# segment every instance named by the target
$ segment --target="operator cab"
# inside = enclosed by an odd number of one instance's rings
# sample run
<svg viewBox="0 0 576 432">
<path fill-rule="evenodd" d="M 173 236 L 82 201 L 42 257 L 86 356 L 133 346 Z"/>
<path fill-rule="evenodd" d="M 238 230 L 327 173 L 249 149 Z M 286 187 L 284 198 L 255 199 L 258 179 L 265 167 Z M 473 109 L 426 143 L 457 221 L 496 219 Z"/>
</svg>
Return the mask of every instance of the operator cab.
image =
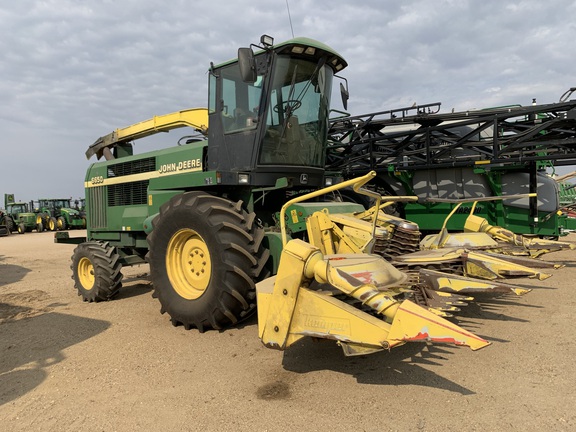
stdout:
<svg viewBox="0 0 576 432">
<path fill-rule="evenodd" d="M 329 47 L 311 39 L 297 38 L 274 46 L 271 38 L 263 36 L 261 40 L 262 50 L 254 54 L 251 48 L 240 48 L 238 59 L 210 68 L 208 170 L 218 171 L 220 184 L 240 184 L 256 186 L 273 186 L 278 178 L 288 177 L 293 185 L 322 186 L 333 75 L 347 66 L 344 59 Z"/>
<path fill-rule="evenodd" d="M 29 212 L 27 203 L 11 203 L 6 206 L 7 208 L 8 213 L 14 214 L 15 213 L 25 213 Z"/>
</svg>

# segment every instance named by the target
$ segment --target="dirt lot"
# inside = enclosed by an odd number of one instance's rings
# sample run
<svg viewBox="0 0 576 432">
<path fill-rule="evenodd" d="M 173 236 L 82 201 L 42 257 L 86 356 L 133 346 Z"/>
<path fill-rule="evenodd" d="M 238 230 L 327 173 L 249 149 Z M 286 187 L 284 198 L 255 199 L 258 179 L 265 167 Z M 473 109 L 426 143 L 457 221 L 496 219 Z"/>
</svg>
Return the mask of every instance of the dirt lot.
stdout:
<svg viewBox="0 0 576 432">
<path fill-rule="evenodd" d="M 576 345 L 573 334 L 576 299 L 576 251 L 551 253 L 544 259 L 565 262 L 567 267 L 554 271 L 554 276 L 544 281 L 518 280 L 519 285 L 535 288 L 529 295 L 470 305 L 459 323 L 494 343 L 478 352 L 451 346 L 410 344 L 382 354 L 347 359 L 334 343 L 305 341 L 284 352 L 269 350 L 259 342 L 255 318 L 239 328 L 203 333 L 172 327 L 166 315 L 159 314 L 159 304 L 151 295 L 146 266 L 125 269 L 124 287 L 116 300 L 97 304 L 82 303 L 73 287 L 69 265 L 73 246 L 54 244 L 52 233 L 32 233 L 0 238 L 0 417 L 3 431 L 161 431 L 283 431 L 294 430 L 435 431 L 544 430 L 567 431 L 576 429 Z M 576 234 L 567 239 L 576 242 Z"/>
</svg>

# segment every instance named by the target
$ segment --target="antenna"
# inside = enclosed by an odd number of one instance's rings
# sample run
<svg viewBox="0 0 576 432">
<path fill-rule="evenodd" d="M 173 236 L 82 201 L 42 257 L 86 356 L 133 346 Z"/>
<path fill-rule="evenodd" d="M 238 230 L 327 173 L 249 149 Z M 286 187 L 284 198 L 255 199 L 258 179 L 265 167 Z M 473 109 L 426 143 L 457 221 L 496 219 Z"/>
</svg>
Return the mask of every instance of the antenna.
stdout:
<svg viewBox="0 0 576 432">
<path fill-rule="evenodd" d="M 286 0 L 287 11 L 288 13 L 289 21 L 291 29 L 292 34 L 292 38 L 294 38 L 294 32 L 291 17 L 289 6 L 289 4 L 288 0 Z"/>
</svg>

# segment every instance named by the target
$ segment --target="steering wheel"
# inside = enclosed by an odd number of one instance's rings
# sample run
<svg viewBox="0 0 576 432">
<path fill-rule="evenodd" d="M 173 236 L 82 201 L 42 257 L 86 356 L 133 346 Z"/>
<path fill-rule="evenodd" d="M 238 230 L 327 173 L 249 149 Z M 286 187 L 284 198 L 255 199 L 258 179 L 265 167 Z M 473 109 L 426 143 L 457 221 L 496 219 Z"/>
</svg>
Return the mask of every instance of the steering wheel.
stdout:
<svg viewBox="0 0 576 432">
<path fill-rule="evenodd" d="M 276 104 L 273 109 L 274 112 L 279 113 L 281 107 L 284 108 L 283 111 L 287 111 L 288 107 L 289 109 L 290 107 L 291 111 L 295 111 L 301 107 L 302 103 L 298 100 L 289 99 L 285 101 L 277 104 Z"/>
</svg>

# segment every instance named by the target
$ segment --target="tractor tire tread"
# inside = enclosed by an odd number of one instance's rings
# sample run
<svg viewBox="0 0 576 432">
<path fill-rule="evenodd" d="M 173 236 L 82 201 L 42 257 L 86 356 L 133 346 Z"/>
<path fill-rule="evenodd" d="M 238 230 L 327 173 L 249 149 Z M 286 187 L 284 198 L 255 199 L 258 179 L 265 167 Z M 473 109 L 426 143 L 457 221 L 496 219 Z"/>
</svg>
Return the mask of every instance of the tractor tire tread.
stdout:
<svg viewBox="0 0 576 432">
<path fill-rule="evenodd" d="M 71 267 L 72 273 L 72 278 L 75 282 L 74 286 L 78 291 L 78 295 L 82 296 L 84 301 L 91 302 L 108 301 L 117 295 L 122 285 L 123 275 L 121 271 L 122 267 L 120 260 L 120 256 L 114 247 L 107 242 L 92 241 L 88 241 L 77 246 L 74 250 Z M 94 268 L 95 277 L 95 283 L 93 288 L 89 290 L 84 289 L 76 276 L 76 271 L 77 259 L 83 256 L 87 257 L 91 262 Z"/>
<path fill-rule="evenodd" d="M 242 201 L 235 202 L 203 192 L 194 191 L 180 194 L 161 206 L 159 214 L 153 221 L 153 229 L 148 237 L 149 249 L 146 259 L 150 264 L 151 278 L 154 286 L 153 297 L 158 298 L 161 304 L 161 312 L 169 315 L 173 325 L 183 325 L 185 329 L 196 328 L 201 332 L 210 329 L 219 330 L 236 324 L 252 315 L 256 309 L 256 294 L 255 281 L 260 280 L 269 252 L 262 246 L 263 230 L 255 221 L 255 217 L 244 210 Z M 211 238 L 210 254 L 213 266 L 210 284 L 199 300 L 189 301 L 176 294 L 168 279 L 165 267 L 166 248 L 171 234 L 167 231 L 180 229 L 178 218 L 173 215 L 186 215 L 192 229 L 204 231 Z"/>
</svg>

